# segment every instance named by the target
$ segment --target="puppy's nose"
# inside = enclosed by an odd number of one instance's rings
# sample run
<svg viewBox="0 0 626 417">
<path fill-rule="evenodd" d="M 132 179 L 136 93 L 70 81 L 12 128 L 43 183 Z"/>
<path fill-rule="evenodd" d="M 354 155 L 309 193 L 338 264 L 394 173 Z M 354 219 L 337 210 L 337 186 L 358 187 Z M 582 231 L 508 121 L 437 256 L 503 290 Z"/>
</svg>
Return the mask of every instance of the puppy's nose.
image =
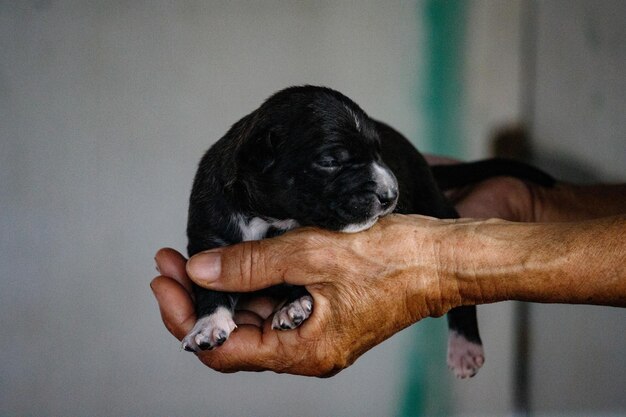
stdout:
<svg viewBox="0 0 626 417">
<path fill-rule="evenodd" d="M 387 208 L 395 202 L 398 196 L 398 192 L 397 188 L 389 187 L 385 191 L 377 192 L 377 197 L 380 203 L 383 208 Z"/>
</svg>

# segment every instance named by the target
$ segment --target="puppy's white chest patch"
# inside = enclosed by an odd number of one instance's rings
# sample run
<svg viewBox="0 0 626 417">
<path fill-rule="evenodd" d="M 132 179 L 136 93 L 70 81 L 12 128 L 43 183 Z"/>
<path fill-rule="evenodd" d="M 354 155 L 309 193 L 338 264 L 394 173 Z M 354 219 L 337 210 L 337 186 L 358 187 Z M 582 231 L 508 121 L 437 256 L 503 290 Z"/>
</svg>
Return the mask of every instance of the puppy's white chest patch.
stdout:
<svg viewBox="0 0 626 417">
<path fill-rule="evenodd" d="M 246 241 L 263 239 L 267 234 L 268 230 L 272 227 L 285 231 L 290 230 L 299 226 L 298 222 L 292 219 L 279 220 L 277 219 L 263 219 L 259 217 L 254 217 L 250 219 L 247 219 L 240 215 L 237 215 L 237 222 L 242 234 L 242 240 Z"/>
</svg>

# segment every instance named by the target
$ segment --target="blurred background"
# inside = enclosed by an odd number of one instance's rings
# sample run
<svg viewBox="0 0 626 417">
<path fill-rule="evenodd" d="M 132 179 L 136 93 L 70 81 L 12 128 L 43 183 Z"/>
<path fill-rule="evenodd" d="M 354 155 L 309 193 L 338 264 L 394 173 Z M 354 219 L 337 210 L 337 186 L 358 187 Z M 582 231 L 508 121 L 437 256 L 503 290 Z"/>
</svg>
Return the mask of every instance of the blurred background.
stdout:
<svg viewBox="0 0 626 417">
<path fill-rule="evenodd" d="M 340 375 L 323 380 L 266 373 L 223 375 L 204 367 L 164 330 L 148 284 L 155 273 L 153 255 L 160 246 L 184 249 L 187 200 L 196 166 L 203 152 L 233 124 L 278 89 L 297 84 L 327 85 L 353 98 L 369 115 L 387 122 L 410 138 L 422 151 L 469 159 L 509 153 L 531 160 L 559 178 L 582 182 L 626 180 L 626 1 L 612 0 L 290 1 L 167 1 L 25 0 L 0 3 L 0 416 L 490 416 L 520 415 L 553 416 L 625 415 L 626 411 L 626 309 L 503 303 L 478 308 L 487 361 L 480 373 L 470 381 L 454 381 L 445 365 L 445 319 L 426 319 L 370 351 Z"/>
</svg>

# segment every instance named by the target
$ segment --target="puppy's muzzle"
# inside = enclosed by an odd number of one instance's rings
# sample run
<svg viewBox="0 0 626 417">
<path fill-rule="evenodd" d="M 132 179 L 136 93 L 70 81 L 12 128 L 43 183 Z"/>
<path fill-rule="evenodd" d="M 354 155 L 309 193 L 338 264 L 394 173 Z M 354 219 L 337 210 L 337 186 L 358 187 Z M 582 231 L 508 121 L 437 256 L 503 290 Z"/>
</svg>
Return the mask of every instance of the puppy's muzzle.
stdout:
<svg viewBox="0 0 626 417">
<path fill-rule="evenodd" d="M 379 163 L 372 163 L 372 180 L 375 185 L 374 192 L 380 204 L 380 210 L 384 216 L 394 209 L 398 199 L 399 193 L 397 180 L 394 174 L 386 165 Z"/>
</svg>

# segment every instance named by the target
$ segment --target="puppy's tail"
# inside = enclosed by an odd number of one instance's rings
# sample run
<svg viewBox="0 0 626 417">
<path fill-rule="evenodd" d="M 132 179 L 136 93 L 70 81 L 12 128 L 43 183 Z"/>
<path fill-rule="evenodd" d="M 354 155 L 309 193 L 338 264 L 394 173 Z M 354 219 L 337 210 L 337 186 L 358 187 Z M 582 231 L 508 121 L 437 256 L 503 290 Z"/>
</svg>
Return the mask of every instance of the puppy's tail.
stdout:
<svg viewBox="0 0 626 417">
<path fill-rule="evenodd" d="M 508 176 L 531 182 L 546 187 L 552 187 L 556 182 L 554 178 L 548 174 L 530 165 L 515 160 L 503 158 L 493 158 L 474 162 L 446 165 L 436 165 L 431 167 L 435 180 L 442 191 L 479 182 L 486 179 L 499 176 Z"/>
</svg>

